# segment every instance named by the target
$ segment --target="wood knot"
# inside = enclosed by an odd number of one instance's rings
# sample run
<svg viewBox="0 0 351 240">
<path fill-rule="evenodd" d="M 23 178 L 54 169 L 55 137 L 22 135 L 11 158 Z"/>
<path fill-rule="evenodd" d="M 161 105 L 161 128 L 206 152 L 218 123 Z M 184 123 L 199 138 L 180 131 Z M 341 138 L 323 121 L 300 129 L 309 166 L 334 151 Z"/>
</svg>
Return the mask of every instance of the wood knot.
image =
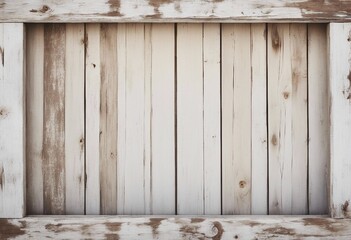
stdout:
<svg viewBox="0 0 351 240">
<path fill-rule="evenodd" d="M 79 140 L 80 144 L 83 144 L 84 142 L 84 138 L 82 138 Z"/>
<path fill-rule="evenodd" d="M 0 119 L 4 119 L 8 116 L 9 112 L 4 108 L 0 108 Z"/>
<path fill-rule="evenodd" d="M 347 202 L 346 200 L 344 204 L 342 204 L 342 210 L 344 213 L 345 214 L 348 210 L 349 205 L 349 201 L 347 199 Z"/>
<path fill-rule="evenodd" d="M 284 99 L 287 99 L 289 96 L 289 92 L 283 92 Z"/>
<path fill-rule="evenodd" d="M 271 139 L 271 141 L 272 145 L 276 146 L 277 144 L 277 138 L 275 134 L 274 133 Z"/>
<path fill-rule="evenodd" d="M 246 186 L 246 182 L 242 180 L 242 181 L 239 182 L 239 184 L 240 188 L 244 188 Z"/>
<path fill-rule="evenodd" d="M 271 34 L 272 42 L 272 46 L 274 50 L 279 50 L 281 47 L 281 40 L 279 35 L 278 30 L 276 25 L 273 25 Z"/>
<path fill-rule="evenodd" d="M 46 5 L 43 5 L 39 10 L 37 9 L 31 9 L 30 12 L 32 13 L 36 13 L 40 12 L 41 13 L 45 13 L 50 10 L 50 7 Z"/>
</svg>

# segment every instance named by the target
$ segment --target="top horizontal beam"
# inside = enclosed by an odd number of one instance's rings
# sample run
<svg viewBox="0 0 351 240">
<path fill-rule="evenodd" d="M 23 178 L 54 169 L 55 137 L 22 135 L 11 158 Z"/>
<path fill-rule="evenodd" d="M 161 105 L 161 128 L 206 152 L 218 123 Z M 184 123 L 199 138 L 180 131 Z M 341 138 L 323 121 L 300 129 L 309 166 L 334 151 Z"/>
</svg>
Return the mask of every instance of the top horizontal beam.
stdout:
<svg viewBox="0 0 351 240">
<path fill-rule="evenodd" d="M 0 22 L 351 22 L 351 0 L 264 0 L 156 0 L 59 0 L 0 0 Z"/>
</svg>

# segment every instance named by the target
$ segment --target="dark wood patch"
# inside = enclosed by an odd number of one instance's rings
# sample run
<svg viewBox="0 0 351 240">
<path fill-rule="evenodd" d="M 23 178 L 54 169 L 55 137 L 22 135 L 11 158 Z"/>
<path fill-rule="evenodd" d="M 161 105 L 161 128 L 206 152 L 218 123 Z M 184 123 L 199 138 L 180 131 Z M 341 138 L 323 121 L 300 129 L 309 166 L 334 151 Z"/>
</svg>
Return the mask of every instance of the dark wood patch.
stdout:
<svg viewBox="0 0 351 240">
<path fill-rule="evenodd" d="M 106 222 L 105 225 L 109 231 L 114 232 L 116 232 L 120 231 L 122 224 L 123 223 L 117 222 Z"/>
<path fill-rule="evenodd" d="M 271 140 L 272 145 L 275 146 L 276 146 L 278 142 L 277 137 L 275 134 L 273 134 Z"/>
<path fill-rule="evenodd" d="M 273 227 L 265 229 L 262 231 L 266 234 L 278 235 L 283 236 L 294 236 L 296 233 L 294 229 L 282 227 L 280 226 L 278 227 Z"/>
<path fill-rule="evenodd" d="M 3 166 L 1 166 L 0 171 L 0 190 L 3 190 L 3 186 L 5 183 L 5 177 L 4 170 Z"/>
<path fill-rule="evenodd" d="M 110 16 L 117 16 L 119 17 L 124 15 L 120 13 L 120 0 L 109 0 L 108 3 L 110 7 L 110 11 L 105 15 Z"/>
<path fill-rule="evenodd" d="M 343 229 L 343 227 L 342 227 L 336 223 L 334 219 L 313 218 L 303 218 L 304 226 L 316 226 L 324 229 L 331 232 L 331 233 L 335 233 Z"/>
<path fill-rule="evenodd" d="M 105 234 L 106 240 L 119 240 L 119 238 L 118 234 Z"/>
<path fill-rule="evenodd" d="M 43 179 L 44 201 L 44 214 L 65 214 L 65 128 L 65 53 L 65 24 L 46 24 L 44 28 L 44 115 L 43 153 Z"/>
<path fill-rule="evenodd" d="M 206 218 L 191 218 L 191 223 L 200 223 L 206 220 L 204 219 Z"/>
<path fill-rule="evenodd" d="M 212 224 L 214 224 L 214 228 L 218 229 L 217 230 L 217 234 L 211 238 L 214 240 L 219 240 L 221 239 L 224 232 L 224 230 L 220 222 L 216 221 Z"/>
<path fill-rule="evenodd" d="M 100 48 L 101 54 L 100 56 L 101 66 L 100 111 L 100 174 L 100 206 L 101 214 L 117 214 L 117 143 L 117 76 L 117 24 L 101 24 Z"/>
<path fill-rule="evenodd" d="M 4 54 L 5 56 L 4 49 L 1 47 L 0 48 L 1 61 L 3 67 L 4 65 Z"/>
<path fill-rule="evenodd" d="M 147 223 L 144 224 L 147 225 L 151 227 L 152 229 L 152 230 L 154 237 L 157 236 L 158 232 L 158 228 L 160 225 L 163 219 L 164 220 L 167 218 L 150 218 L 150 221 Z"/>
<path fill-rule="evenodd" d="M 16 225 L 11 223 L 6 219 L 0 219 L 0 239 L 6 240 L 8 239 L 12 239 L 25 234 L 25 230 L 26 225 L 24 222 L 20 222 L 21 224 L 21 226 Z"/>
<path fill-rule="evenodd" d="M 253 227 L 261 225 L 261 223 L 255 221 L 249 220 L 244 220 L 239 222 L 245 225 L 249 225 L 247 226 Z"/>
<path fill-rule="evenodd" d="M 271 40 L 272 48 L 276 51 L 278 51 L 281 47 L 281 39 L 278 32 L 278 28 L 276 24 L 272 24 L 271 27 Z"/>
</svg>

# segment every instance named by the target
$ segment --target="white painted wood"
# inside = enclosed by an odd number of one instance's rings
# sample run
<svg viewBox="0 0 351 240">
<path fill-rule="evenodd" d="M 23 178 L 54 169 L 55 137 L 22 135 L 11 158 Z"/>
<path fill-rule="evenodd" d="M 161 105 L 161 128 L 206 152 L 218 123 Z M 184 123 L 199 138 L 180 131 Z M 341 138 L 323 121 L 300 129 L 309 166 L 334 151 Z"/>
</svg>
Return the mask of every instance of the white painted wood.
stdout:
<svg viewBox="0 0 351 240">
<path fill-rule="evenodd" d="M 251 170 L 251 214 L 267 214 L 267 201 L 268 191 L 267 168 L 267 111 L 266 106 L 267 102 L 266 93 L 266 44 L 266 24 L 251 24 L 251 72 L 252 76 L 251 105 L 252 103 L 251 112 L 251 137 L 252 135 L 251 144 L 252 157 Z"/>
<path fill-rule="evenodd" d="M 86 124 L 86 185 L 86 196 L 85 200 L 86 208 L 86 214 L 100 214 L 100 178 L 98 168 L 99 170 L 99 149 L 100 115 L 100 59 L 100 24 L 86 24 L 86 34 L 88 41 L 86 52 L 86 59 L 85 63 L 86 73 L 86 88 L 85 92 L 86 100 L 86 116 L 85 120 Z"/>
<path fill-rule="evenodd" d="M 238 0 L 234 1 L 230 0 L 213 1 L 209 2 L 205 0 L 191 0 L 169 1 L 155 0 L 151 1 L 147 0 L 107 0 L 95 1 L 77 0 L 73 1 L 65 0 L 58 1 L 52 0 L 47 0 L 44 2 L 40 0 L 3 0 L 0 6 L 0 22 L 6 21 L 9 22 L 57 22 L 61 21 L 70 22 L 176 22 L 203 21 L 246 22 L 250 21 L 261 22 L 293 21 L 297 22 L 308 21 L 322 22 L 331 21 L 351 21 L 351 5 L 350 1 L 342 1 L 336 0 L 322 1 L 317 3 L 313 0 L 308 0 L 304 1 L 298 0 Z"/>
<path fill-rule="evenodd" d="M 351 213 L 349 205 L 351 197 L 350 187 L 351 177 L 351 161 L 350 163 L 351 149 L 350 145 L 351 139 L 351 107 L 350 103 L 351 93 L 351 37 L 351 24 L 330 24 L 328 32 L 329 58 L 329 80 L 330 102 L 330 173 L 330 212 L 332 217 L 339 218 L 350 217 Z"/>
<path fill-rule="evenodd" d="M 89 238 L 98 239 L 181 239 L 283 239 L 342 239 L 346 240 L 351 238 L 351 221 L 348 219 L 334 219 L 323 216 L 249 216 L 212 217 L 208 216 L 185 217 L 167 216 L 124 217 L 110 216 L 83 217 L 75 216 L 76 217 L 40 216 L 38 217 L 29 217 L 21 219 L 0 220 L 0 238 L 17 239 L 17 240 L 30 238 L 37 239 L 53 238 L 58 239 L 85 239 Z"/>
<path fill-rule="evenodd" d="M 152 163 L 151 174 L 151 206 L 152 214 L 175 214 L 175 195 L 176 191 L 175 160 L 175 73 L 175 28 L 174 24 L 153 24 L 151 28 L 151 45 L 152 49 L 151 58 L 151 101 L 152 105 L 151 114 L 151 159 Z"/>
<path fill-rule="evenodd" d="M 146 164 L 145 159 L 145 114 L 144 116 L 145 102 L 144 57 L 144 24 L 128 24 L 126 27 L 126 35 L 125 46 L 126 56 L 125 101 L 125 155 L 124 159 L 119 158 L 118 162 L 124 161 L 124 188 L 117 191 L 124 191 L 124 204 L 123 208 L 118 210 L 123 214 L 144 214 L 146 210 L 145 201 L 145 192 L 150 190 L 145 188 L 145 182 L 144 177 Z M 118 176 L 117 183 L 120 176 Z"/>
<path fill-rule="evenodd" d="M 152 131 L 151 123 L 152 119 L 152 92 L 151 88 L 152 76 L 152 52 L 153 48 L 152 43 L 152 24 L 144 24 L 144 86 L 144 90 L 145 94 L 144 101 L 144 190 L 144 205 L 145 209 L 144 213 L 149 215 L 152 211 L 152 205 L 151 201 L 152 197 L 151 188 L 152 174 L 151 170 L 152 166 Z"/>
<path fill-rule="evenodd" d="M 242 24 L 230 24 L 223 25 L 222 34 L 222 126 L 222 184 L 223 214 L 250 214 L 251 210 L 251 39 L 250 26 Z"/>
<path fill-rule="evenodd" d="M 43 109 L 44 91 L 44 28 L 43 24 L 30 24 L 26 26 L 26 51 L 27 49 L 26 58 L 26 111 L 26 152 L 27 156 L 26 163 L 26 175 L 27 187 L 26 191 L 27 214 L 43 214 L 43 176 L 42 169 L 43 133 L 43 118 L 44 114 Z"/>
<path fill-rule="evenodd" d="M 327 62 L 327 26 L 323 24 L 308 24 L 308 93 L 309 145 L 309 181 L 309 214 L 328 214 L 328 186 L 329 182 L 328 177 L 330 153 L 329 148 L 329 110 L 328 87 Z"/>
<path fill-rule="evenodd" d="M 117 113 L 118 111 L 117 118 L 117 174 L 118 178 L 117 183 L 117 214 L 125 214 L 125 184 L 126 174 L 127 174 L 125 170 L 126 166 L 126 126 L 127 122 L 126 115 L 126 94 L 127 90 L 126 79 L 126 28 L 127 28 L 126 24 L 117 24 L 117 65 L 118 69 L 117 74 L 117 81 L 118 85 L 117 90 Z"/>
<path fill-rule="evenodd" d="M 0 157 L 0 218 L 19 218 L 25 216 L 25 191 L 26 187 L 25 174 L 25 155 L 26 151 L 25 140 L 25 68 L 25 38 L 24 25 L 20 23 L 8 23 L 6 24 L 0 24 L 0 47 L 1 51 L 0 66 Z"/>
<path fill-rule="evenodd" d="M 290 24 L 283 24 L 279 25 L 271 24 L 268 30 L 268 96 L 269 136 L 270 140 L 269 149 L 269 214 L 307 214 L 307 48 L 307 29 L 306 25 Z"/>
<path fill-rule="evenodd" d="M 220 24 L 204 24 L 203 27 L 203 112 L 203 139 L 203 151 L 204 199 L 204 214 L 221 214 L 221 151 L 220 142 L 221 138 L 220 127 L 220 98 L 220 28 Z"/>
<path fill-rule="evenodd" d="M 203 104 L 204 100 L 203 95 L 203 24 L 177 24 L 177 214 L 204 214 L 204 180 L 203 171 L 204 165 L 203 158 L 204 150 L 203 133 L 204 135 Z"/>
<path fill-rule="evenodd" d="M 85 121 L 84 108 L 85 100 L 84 96 L 85 66 L 85 56 L 84 35 L 85 33 L 84 24 L 66 24 L 66 40 L 65 79 L 65 172 L 66 176 L 65 181 L 65 208 L 66 214 L 84 214 L 85 188 L 85 154 L 84 147 L 85 143 L 84 126 Z"/>
</svg>

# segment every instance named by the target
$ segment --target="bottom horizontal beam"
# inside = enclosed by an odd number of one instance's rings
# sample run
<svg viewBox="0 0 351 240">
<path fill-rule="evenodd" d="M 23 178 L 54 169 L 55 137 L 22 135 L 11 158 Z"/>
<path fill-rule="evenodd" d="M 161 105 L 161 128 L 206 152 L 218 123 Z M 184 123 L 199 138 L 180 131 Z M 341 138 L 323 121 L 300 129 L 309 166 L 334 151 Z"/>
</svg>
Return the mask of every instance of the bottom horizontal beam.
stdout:
<svg viewBox="0 0 351 240">
<path fill-rule="evenodd" d="M 20 219 L 0 219 L 0 239 L 43 239 L 47 238 L 60 239 L 172 239 L 212 239 L 216 240 L 223 239 L 297 239 L 351 239 L 351 219 L 333 219 L 326 216 L 221 216 L 217 217 L 207 216 L 196 216 L 192 217 L 184 216 L 142 216 L 138 217 L 124 216 L 31 216 Z"/>
</svg>

